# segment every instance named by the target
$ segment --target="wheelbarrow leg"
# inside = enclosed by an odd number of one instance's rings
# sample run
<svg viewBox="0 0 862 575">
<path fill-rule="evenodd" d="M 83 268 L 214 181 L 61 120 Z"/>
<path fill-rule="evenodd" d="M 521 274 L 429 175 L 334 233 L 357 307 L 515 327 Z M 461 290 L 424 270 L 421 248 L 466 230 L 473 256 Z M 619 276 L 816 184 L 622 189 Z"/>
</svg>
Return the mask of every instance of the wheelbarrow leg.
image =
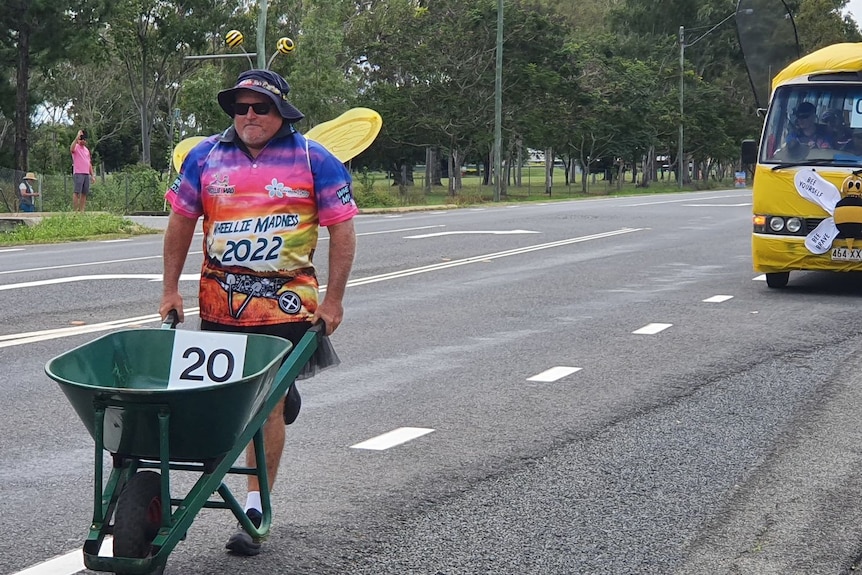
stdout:
<svg viewBox="0 0 862 575">
<path fill-rule="evenodd" d="M 218 491 L 228 508 L 232 511 L 244 531 L 250 535 L 255 542 L 260 542 L 267 537 L 271 524 L 272 512 L 267 469 L 264 448 L 263 430 L 261 427 L 252 438 L 252 443 L 248 448 L 254 450 L 257 463 L 256 467 L 243 467 L 231 468 L 228 472 L 234 474 L 253 475 L 258 478 L 262 508 L 262 518 L 260 526 L 255 526 L 247 516 L 243 507 L 239 502 L 225 483 L 220 484 Z"/>
</svg>

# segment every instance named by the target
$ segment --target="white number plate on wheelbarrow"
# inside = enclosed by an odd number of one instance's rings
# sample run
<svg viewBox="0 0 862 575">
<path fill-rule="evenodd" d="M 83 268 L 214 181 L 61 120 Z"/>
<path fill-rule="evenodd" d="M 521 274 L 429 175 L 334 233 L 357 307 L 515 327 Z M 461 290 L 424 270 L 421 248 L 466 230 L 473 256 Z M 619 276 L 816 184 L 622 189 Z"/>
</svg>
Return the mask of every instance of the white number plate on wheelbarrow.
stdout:
<svg viewBox="0 0 862 575">
<path fill-rule="evenodd" d="M 176 330 L 171 359 L 171 367 L 168 385 L 168 389 L 194 388 L 234 382 L 243 378 L 243 373 L 247 339 L 247 335 L 183 330 Z"/>
</svg>

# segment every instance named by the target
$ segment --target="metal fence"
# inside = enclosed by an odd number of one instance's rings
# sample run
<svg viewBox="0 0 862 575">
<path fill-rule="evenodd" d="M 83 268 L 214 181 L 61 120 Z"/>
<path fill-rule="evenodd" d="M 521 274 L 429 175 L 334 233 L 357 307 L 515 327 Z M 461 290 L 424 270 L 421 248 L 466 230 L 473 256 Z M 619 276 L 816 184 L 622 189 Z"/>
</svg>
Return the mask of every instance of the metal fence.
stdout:
<svg viewBox="0 0 862 575">
<path fill-rule="evenodd" d="M 98 176 L 96 182 L 91 186 L 86 205 L 87 211 L 101 211 L 119 214 L 150 213 L 160 213 L 165 210 L 164 193 L 171 182 L 165 182 L 157 172 L 147 169 L 134 169 L 127 172 Z M 48 175 L 36 173 L 37 181 L 32 183 L 33 189 L 41 194 L 34 199 L 37 212 L 59 212 L 72 211 L 73 181 L 71 174 Z M 14 213 L 17 209 L 17 190 L 26 172 L 0 167 L 0 213 Z"/>
</svg>

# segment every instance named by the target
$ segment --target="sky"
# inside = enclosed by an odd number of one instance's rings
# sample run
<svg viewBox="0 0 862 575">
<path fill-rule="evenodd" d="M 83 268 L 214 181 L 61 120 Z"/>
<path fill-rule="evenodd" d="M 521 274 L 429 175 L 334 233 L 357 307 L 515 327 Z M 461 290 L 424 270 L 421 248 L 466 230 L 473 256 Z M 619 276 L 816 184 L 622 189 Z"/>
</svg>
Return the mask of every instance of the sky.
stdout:
<svg viewBox="0 0 862 575">
<path fill-rule="evenodd" d="M 852 16 L 857 23 L 862 23 L 862 0 L 850 0 L 847 5 L 845 10 Z"/>
</svg>

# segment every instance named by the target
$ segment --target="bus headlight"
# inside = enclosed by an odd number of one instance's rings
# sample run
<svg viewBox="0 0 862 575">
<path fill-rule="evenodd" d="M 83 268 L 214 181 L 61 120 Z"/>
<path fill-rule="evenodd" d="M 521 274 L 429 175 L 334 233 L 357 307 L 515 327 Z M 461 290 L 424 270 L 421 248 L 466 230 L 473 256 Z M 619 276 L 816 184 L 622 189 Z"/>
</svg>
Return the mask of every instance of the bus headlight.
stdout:
<svg viewBox="0 0 862 575">
<path fill-rule="evenodd" d="M 770 229 L 774 232 L 780 232 L 784 229 L 785 223 L 783 218 L 776 216 L 774 216 L 769 219 L 769 225 Z"/>
<path fill-rule="evenodd" d="M 800 218 L 795 217 L 787 218 L 786 227 L 788 231 L 795 234 L 795 233 L 799 232 L 803 224 Z"/>
</svg>

